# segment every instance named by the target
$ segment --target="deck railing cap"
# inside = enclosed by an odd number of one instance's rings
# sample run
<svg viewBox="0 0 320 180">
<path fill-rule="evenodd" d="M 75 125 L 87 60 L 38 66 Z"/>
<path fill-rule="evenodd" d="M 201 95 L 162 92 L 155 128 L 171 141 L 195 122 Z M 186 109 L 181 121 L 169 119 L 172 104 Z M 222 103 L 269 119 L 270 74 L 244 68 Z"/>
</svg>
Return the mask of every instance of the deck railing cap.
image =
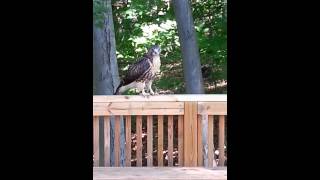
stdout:
<svg viewBox="0 0 320 180">
<path fill-rule="evenodd" d="M 182 102 L 186 101 L 213 102 L 227 102 L 227 95 L 225 94 L 183 94 L 175 95 L 177 94 L 173 95 L 159 95 L 144 97 L 141 95 L 94 95 L 93 98 L 93 103 L 106 102 L 143 102 L 150 101 L 157 102 L 155 101 L 162 102 Z"/>
</svg>

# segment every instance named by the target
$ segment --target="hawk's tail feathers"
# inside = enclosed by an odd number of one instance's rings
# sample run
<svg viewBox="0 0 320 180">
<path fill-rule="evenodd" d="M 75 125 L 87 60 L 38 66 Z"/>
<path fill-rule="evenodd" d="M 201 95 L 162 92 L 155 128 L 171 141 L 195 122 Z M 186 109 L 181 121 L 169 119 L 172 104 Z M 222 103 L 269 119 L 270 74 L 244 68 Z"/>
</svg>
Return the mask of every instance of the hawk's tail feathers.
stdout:
<svg viewBox="0 0 320 180">
<path fill-rule="evenodd" d="M 114 93 L 114 95 L 118 95 L 119 93 L 120 88 L 123 86 L 124 82 L 122 80 Z"/>
</svg>

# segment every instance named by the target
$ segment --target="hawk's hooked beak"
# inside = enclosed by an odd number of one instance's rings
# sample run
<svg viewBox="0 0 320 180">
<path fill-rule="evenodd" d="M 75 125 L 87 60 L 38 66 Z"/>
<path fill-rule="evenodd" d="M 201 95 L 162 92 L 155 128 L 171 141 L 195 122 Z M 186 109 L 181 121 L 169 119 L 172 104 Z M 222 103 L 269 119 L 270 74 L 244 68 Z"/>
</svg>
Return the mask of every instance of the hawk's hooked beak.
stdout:
<svg viewBox="0 0 320 180">
<path fill-rule="evenodd" d="M 161 50 L 159 46 L 156 46 L 153 50 L 155 55 L 160 55 Z"/>
<path fill-rule="evenodd" d="M 154 52 L 158 55 L 160 55 L 161 49 L 160 51 L 160 47 L 159 49 L 155 49 Z"/>
</svg>

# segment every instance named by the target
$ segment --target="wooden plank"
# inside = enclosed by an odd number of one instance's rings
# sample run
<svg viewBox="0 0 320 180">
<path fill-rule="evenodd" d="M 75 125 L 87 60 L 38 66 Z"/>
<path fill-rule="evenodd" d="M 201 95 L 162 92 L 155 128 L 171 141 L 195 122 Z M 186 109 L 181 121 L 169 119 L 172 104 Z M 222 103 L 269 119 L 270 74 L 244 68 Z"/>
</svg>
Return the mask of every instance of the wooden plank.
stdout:
<svg viewBox="0 0 320 180">
<path fill-rule="evenodd" d="M 201 126 L 202 142 L 202 149 L 203 165 L 204 167 L 208 167 L 208 115 L 204 114 L 202 115 L 201 116 L 201 124 L 200 128 Z M 198 130 L 199 131 L 200 131 L 199 127 Z M 200 156 L 199 153 L 198 156 Z M 199 164 L 198 165 L 199 167 Z"/>
<path fill-rule="evenodd" d="M 124 167 L 126 168 L 120 167 L 111 167 L 107 168 L 103 167 L 93 167 L 93 180 L 134 180 L 132 179 L 139 180 L 227 180 L 227 167 L 222 167 L 213 169 L 197 167 L 187 168 L 189 167 L 178 167 L 174 168 L 170 167 Z"/>
<path fill-rule="evenodd" d="M 148 115 L 150 116 L 147 116 L 147 166 L 153 166 L 153 122 L 152 115 Z"/>
<path fill-rule="evenodd" d="M 108 167 L 110 166 L 110 121 L 109 116 L 105 116 L 104 119 L 104 142 L 105 140 L 104 145 L 104 154 L 105 162 L 105 166 Z"/>
<path fill-rule="evenodd" d="M 224 150 L 225 140 L 225 117 L 224 115 L 220 115 L 219 118 L 219 137 L 218 141 L 219 147 L 219 161 L 218 165 L 220 166 L 224 166 L 225 156 Z"/>
<path fill-rule="evenodd" d="M 126 162 L 126 166 L 131 166 L 131 116 L 126 116 L 126 148 L 125 146 L 126 150 L 126 158 L 125 156 Z"/>
<path fill-rule="evenodd" d="M 93 149 L 94 155 L 94 167 L 98 167 L 99 165 L 99 118 L 98 116 L 94 116 L 93 119 L 93 139 L 94 145 L 93 143 L 94 151 Z"/>
<path fill-rule="evenodd" d="M 188 94 L 178 95 L 174 94 L 176 95 L 164 95 L 150 96 L 146 98 L 140 95 L 115 95 L 117 96 L 111 95 L 97 95 L 93 96 L 93 102 L 139 102 L 156 101 L 160 102 L 164 101 L 171 102 L 183 102 L 187 101 L 192 102 L 200 101 L 207 102 L 212 102 L 219 101 L 226 102 L 227 100 L 227 95 L 225 94 Z"/>
<path fill-rule="evenodd" d="M 179 109 L 184 108 L 184 102 L 152 102 L 148 101 L 150 102 L 95 102 L 93 105 L 94 108 L 114 109 L 122 110 L 127 109 L 157 109 L 161 108 L 170 109 Z"/>
<path fill-rule="evenodd" d="M 173 117 L 174 116 L 170 115 L 168 117 L 168 165 L 169 167 L 173 166 Z"/>
<path fill-rule="evenodd" d="M 208 166 L 211 167 L 216 167 L 216 165 L 214 155 L 214 120 L 212 115 L 210 115 L 208 121 Z"/>
<path fill-rule="evenodd" d="M 201 129 L 202 125 L 201 119 L 201 115 L 197 115 L 197 125 L 198 129 L 197 140 L 198 141 L 197 146 L 197 155 L 198 153 L 197 158 L 198 158 L 197 161 L 197 165 L 199 166 L 203 166 L 203 158 L 202 143 L 202 133 Z"/>
<path fill-rule="evenodd" d="M 184 119 L 184 166 L 189 167 L 193 167 L 197 166 L 197 132 L 197 102 L 185 102 Z"/>
<path fill-rule="evenodd" d="M 114 147 L 115 153 L 114 151 L 115 159 L 115 165 L 116 167 L 120 166 L 120 116 L 115 116 L 115 125 L 114 138 L 115 136 L 114 143 Z"/>
<path fill-rule="evenodd" d="M 159 115 L 158 118 L 158 166 L 163 166 L 163 115 Z"/>
<path fill-rule="evenodd" d="M 179 152 L 178 157 L 178 163 L 181 168 L 184 164 L 183 159 L 183 115 L 179 115 L 178 118 L 178 154 Z"/>
<path fill-rule="evenodd" d="M 218 115 L 227 115 L 227 102 L 199 102 L 198 105 L 198 114 Z"/>
<path fill-rule="evenodd" d="M 102 116 L 129 115 L 165 115 L 169 114 L 176 115 L 183 115 L 184 111 L 183 108 L 177 109 L 169 109 L 165 108 L 153 109 L 110 109 L 102 108 L 95 106 L 93 111 L 93 115 L 96 116 Z"/>
<path fill-rule="evenodd" d="M 136 126 L 137 142 L 137 151 L 136 151 L 137 165 L 138 167 L 142 166 L 142 116 L 138 115 L 136 118 Z"/>
<path fill-rule="evenodd" d="M 183 110 L 184 104 L 183 102 L 107 102 L 105 103 L 94 103 L 93 106 L 93 111 L 94 115 L 146 115 L 161 114 L 170 113 L 179 114 L 183 114 Z"/>
</svg>

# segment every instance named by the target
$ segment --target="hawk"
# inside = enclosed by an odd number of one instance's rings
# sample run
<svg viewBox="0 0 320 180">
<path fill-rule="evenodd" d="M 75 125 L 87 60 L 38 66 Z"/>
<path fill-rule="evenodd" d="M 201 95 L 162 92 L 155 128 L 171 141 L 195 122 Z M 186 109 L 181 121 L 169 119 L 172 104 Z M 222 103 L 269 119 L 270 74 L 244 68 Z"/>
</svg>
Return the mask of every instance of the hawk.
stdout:
<svg viewBox="0 0 320 180">
<path fill-rule="evenodd" d="M 157 45 L 155 45 L 150 48 L 146 54 L 135 63 L 130 66 L 129 67 L 125 77 L 121 81 L 114 94 L 115 95 L 121 94 L 127 90 L 130 89 L 135 88 L 139 90 L 143 96 L 149 95 L 149 94 L 145 92 L 145 89 L 150 92 L 151 95 L 155 95 L 154 91 L 153 91 L 151 86 L 153 81 L 160 72 L 161 61 L 160 60 L 160 47 Z"/>
</svg>

